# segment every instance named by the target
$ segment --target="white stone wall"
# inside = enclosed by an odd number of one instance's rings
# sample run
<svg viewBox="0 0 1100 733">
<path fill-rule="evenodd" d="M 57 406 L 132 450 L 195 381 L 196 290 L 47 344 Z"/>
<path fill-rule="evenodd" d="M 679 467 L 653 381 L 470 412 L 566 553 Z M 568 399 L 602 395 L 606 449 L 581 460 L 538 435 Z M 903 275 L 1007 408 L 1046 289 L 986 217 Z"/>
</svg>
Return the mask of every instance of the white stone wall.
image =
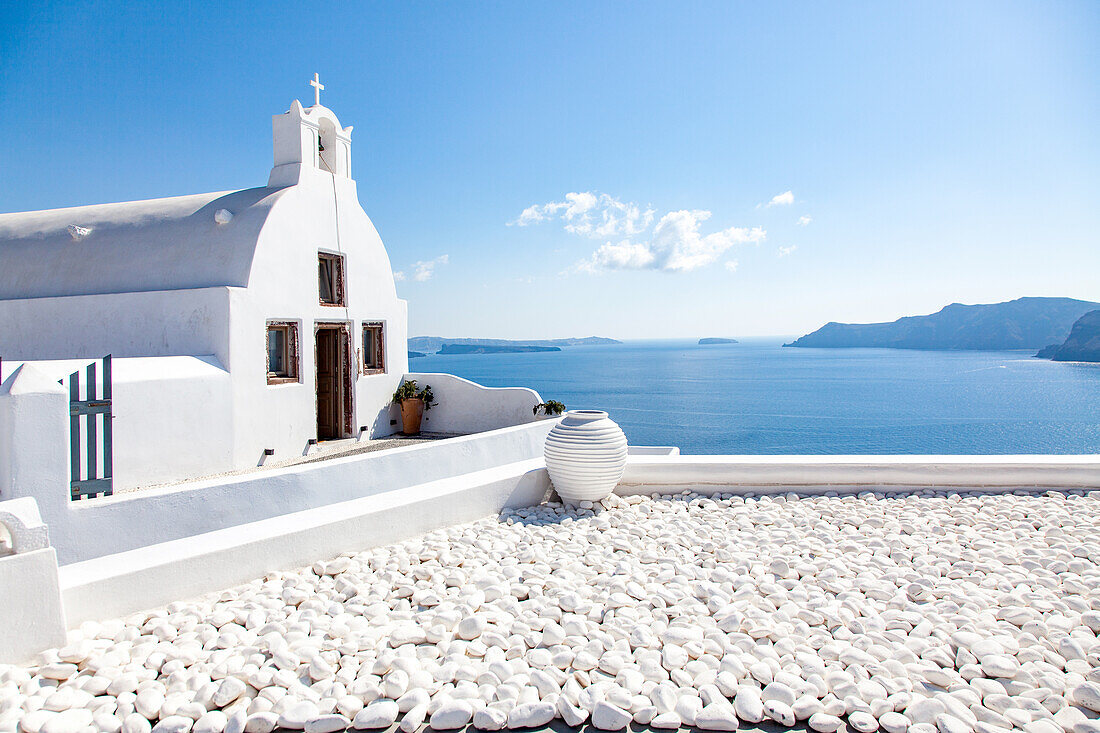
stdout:
<svg viewBox="0 0 1100 733">
<path fill-rule="evenodd" d="M 116 491 L 176 481 L 184 478 L 213 475 L 239 467 L 233 456 L 233 425 L 230 377 L 213 356 L 201 357 L 173 357 L 114 358 L 112 362 L 113 380 L 113 478 Z M 25 363 L 53 384 L 78 370 L 83 385 L 86 367 L 92 360 L 83 359 Z M 0 376 L 11 377 L 24 363 L 5 361 Z M 0 476 L 12 460 L 0 441 Z M 0 418 L 0 424 L 13 431 L 18 427 Z M 23 496 L 21 486 L 14 485 L 9 490 Z M 0 486 L 0 499 L 6 498 L 4 489 Z M 0 394 L 0 405 L 6 398 Z"/>
<path fill-rule="evenodd" d="M 859 491 L 872 487 L 883 487 L 900 491 L 933 487 L 962 487 L 1012 490 L 1033 487 L 1068 488 L 1100 488 L 1100 455 L 1043 455 L 963 456 L 878 455 L 788 456 L 671 455 L 667 456 L 635 455 L 629 459 L 625 473 L 616 493 L 620 495 L 690 492 L 708 494 L 729 492 L 782 493 L 794 489 L 816 493 Z"/>
<path fill-rule="evenodd" d="M 537 419 L 532 409 L 543 400 L 537 391 L 523 387 L 490 388 L 454 375 L 439 373 L 410 373 L 405 375 L 405 380 L 415 380 L 420 387 L 431 386 L 437 405 L 424 413 L 422 429 L 431 432 L 466 434 L 532 422 Z"/>
<path fill-rule="evenodd" d="M 74 502 L 69 499 L 69 435 L 68 394 L 53 376 L 27 365 L 5 380 L 0 390 L 0 454 L 13 457 L 0 467 L 0 499 L 34 496 L 48 525 L 62 565 L 291 513 L 356 499 L 541 456 L 543 438 L 552 425 L 551 420 L 442 441 L 235 476 L 222 477 Z M 143 437 L 154 451 L 158 445 L 185 451 L 189 440 L 211 440 L 211 445 L 199 453 L 206 457 L 231 429 L 199 436 L 205 427 L 199 423 L 167 436 L 163 426 L 146 422 L 149 434 Z M 197 401 L 217 399 L 197 396 L 196 389 L 224 390 L 224 380 L 193 379 L 182 393 Z"/>
<path fill-rule="evenodd" d="M 275 449 L 274 460 L 303 454 L 309 439 L 316 437 L 315 327 L 319 323 L 349 324 L 353 359 L 352 437 L 365 425 L 370 437 L 383 437 L 399 430 L 390 398 L 407 370 L 407 304 L 397 296 L 388 255 L 377 231 L 359 203 L 354 180 L 313 175 L 286 191 L 274 206 L 261 233 L 248 289 L 234 293 L 231 305 L 232 374 L 236 424 L 234 451 L 242 465 L 255 462 L 265 448 Z M 285 320 L 299 323 L 300 355 L 300 381 L 295 384 L 268 385 L 266 379 L 266 353 L 263 347 L 267 320 Z M 325 306 L 318 303 L 317 260 L 319 250 L 345 256 L 346 307 Z M 363 347 L 363 323 L 384 322 L 386 373 L 362 375 L 358 358 Z"/>
<path fill-rule="evenodd" d="M 97 359 L 109 354 L 118 357 L 197 355 L 213 354 L 224 365 L 229 366 L 229 287 L 6 300 L 0 299 L 0 355 L 5 362 L 19 360 Z"/>
<path fill-rule="evenodd" d="M 242 583 L 274 570 L 294 568 L 343 553 L 413 538 L 432 530 L 478 519 L 508 508 L 540 504 L 549 490 L 549 480 L 536 457 L 361 498 L 327 505 L 64 566 L 59 575 L 70 629 L 84 621 L 114 617 Z M 314 474 L 312 481 L 324 481 L 321 474 Z"/>
</svg>

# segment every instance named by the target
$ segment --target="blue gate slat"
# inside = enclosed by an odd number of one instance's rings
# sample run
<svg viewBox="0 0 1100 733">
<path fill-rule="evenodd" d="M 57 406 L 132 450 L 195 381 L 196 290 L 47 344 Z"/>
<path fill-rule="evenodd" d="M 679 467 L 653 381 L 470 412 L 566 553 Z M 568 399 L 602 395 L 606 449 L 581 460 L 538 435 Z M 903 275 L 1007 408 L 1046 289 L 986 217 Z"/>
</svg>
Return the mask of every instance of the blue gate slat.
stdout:
<svg viewBox="0 0 1100 733">
<path fill-rule="evenodd" d="M 94 361 L 86 367 L 85 400 L 80 400 L 80 388 L 81 376 L 79 370 L 69 376 L 70 410 L 71 498 L 75 500 L 98 496 L 110 496 L 113 492 L 112 368 L 111 356 L 107 355 L 103 360 L 103 383 L 101 388 L 97 383 L 97 365 Z M 101 463 L 98 444 L 98 423 L 101 415 L 103 422 L 103 450 Z M 85 478 L 81 478 L 81 452 L 85 453 Z M 81 440 L 81 415 L 87 430 L 85 441 Z"/>
<path fill-rule="evenodd" d="M 98 471 L 97 450 L 98 446 L 97 435 L 97 417 L 89 414 L 86 419 L 87 425 L 87 473 L 88 479 L 98 478 Z M 97 401 L 97 384 L 96 375 L 97 371 L 95 361 L 87 366 L 87 393 L 88 401 Z"/>
<path fill-rule="evenodd" d="M 80 481 L 80 419 L 78 415 L 70 415 L 70 446 L 71 468 L 71 481 L 75 483 Z M 79 402 L 79 385 L 80 379 L 79 372 L 74 372 L 69 376 L 70 403 Z M 74 488 L 74 497 L 78 497 Z"/>
<path fill-rule="evenodd" d="M 110 408 L 104 416 L 104 478 L 113 478 L 113 412 Z M 112 356 L 108 355 L 104 358 L 103 383 L 103 392 L 102 399 L 112 405 Z M 112 492 L 112 487 L 108 485 L 108 494 Z"/>
</svg>

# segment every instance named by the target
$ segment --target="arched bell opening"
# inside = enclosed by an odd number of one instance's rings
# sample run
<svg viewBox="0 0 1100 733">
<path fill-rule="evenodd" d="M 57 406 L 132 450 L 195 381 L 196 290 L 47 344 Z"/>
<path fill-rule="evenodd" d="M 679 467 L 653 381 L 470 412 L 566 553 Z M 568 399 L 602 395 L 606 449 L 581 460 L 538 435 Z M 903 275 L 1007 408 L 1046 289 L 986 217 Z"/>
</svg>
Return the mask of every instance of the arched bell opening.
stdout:
<svg viewBox="0 0 1100 733">
<path fill-rule="evenodd" d="M 346 175 L 341 164 L 340 146 L 337 136 L 335 124 L 330 119 L 321 119 L 318 124 L 319 139 L 318 143 L 319 169 L 341 176 Z"/>
</svg>

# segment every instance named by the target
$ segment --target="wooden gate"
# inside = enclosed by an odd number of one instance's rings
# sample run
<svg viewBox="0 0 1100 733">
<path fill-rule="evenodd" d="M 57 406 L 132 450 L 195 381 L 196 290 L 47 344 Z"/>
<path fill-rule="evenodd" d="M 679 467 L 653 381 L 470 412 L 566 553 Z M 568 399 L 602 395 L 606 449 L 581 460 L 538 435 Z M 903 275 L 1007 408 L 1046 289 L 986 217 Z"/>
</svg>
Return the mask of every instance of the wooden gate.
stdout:
<svg viewBox="0 0 1100 733">
<path fill-rule="evenodd" d="M 71 499 L 76 500 L 98 496 L 110 496 L 113 492 L 112 467 L 112 392 L 111 355 L 102 358 L 102 380 L 97 379 L 97 362 L 90 363 L 85 370 L 84 399 L 81 399 L 81 374 L 79 370 L 69 375 L 70 422 Z M 98 439 L 102 434 L 102 446 Z"/>
</svg>

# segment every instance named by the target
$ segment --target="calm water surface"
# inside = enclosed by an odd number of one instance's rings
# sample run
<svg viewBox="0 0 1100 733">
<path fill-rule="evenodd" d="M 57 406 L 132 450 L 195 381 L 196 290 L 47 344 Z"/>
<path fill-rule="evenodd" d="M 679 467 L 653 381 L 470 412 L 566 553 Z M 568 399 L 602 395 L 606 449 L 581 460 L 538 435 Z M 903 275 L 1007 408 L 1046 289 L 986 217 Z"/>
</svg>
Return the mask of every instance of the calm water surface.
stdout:
<svg viewBox="0 0 1100 733">
<path fill-rule="evenodd" d="M 822 349 L 780 348 L 780 341 L 760 340 L 730 345 L 698 346 L 692 341 L 627 342 L 621 345 L 568 348 L 560 352 L 484 355 L 427 356 L 409 362 L 413 371 L 453 373 L 489 386 L 528 386 L 573 408 L 603 408 L 621 425 L 633 445 L 677 445 L 688 454 L 971 454 L 1100 453 L 1100 364 L 1065 364 L 1031 358 L 1031 352 L 946 352 L 879 349 Z"/>
</svg>

